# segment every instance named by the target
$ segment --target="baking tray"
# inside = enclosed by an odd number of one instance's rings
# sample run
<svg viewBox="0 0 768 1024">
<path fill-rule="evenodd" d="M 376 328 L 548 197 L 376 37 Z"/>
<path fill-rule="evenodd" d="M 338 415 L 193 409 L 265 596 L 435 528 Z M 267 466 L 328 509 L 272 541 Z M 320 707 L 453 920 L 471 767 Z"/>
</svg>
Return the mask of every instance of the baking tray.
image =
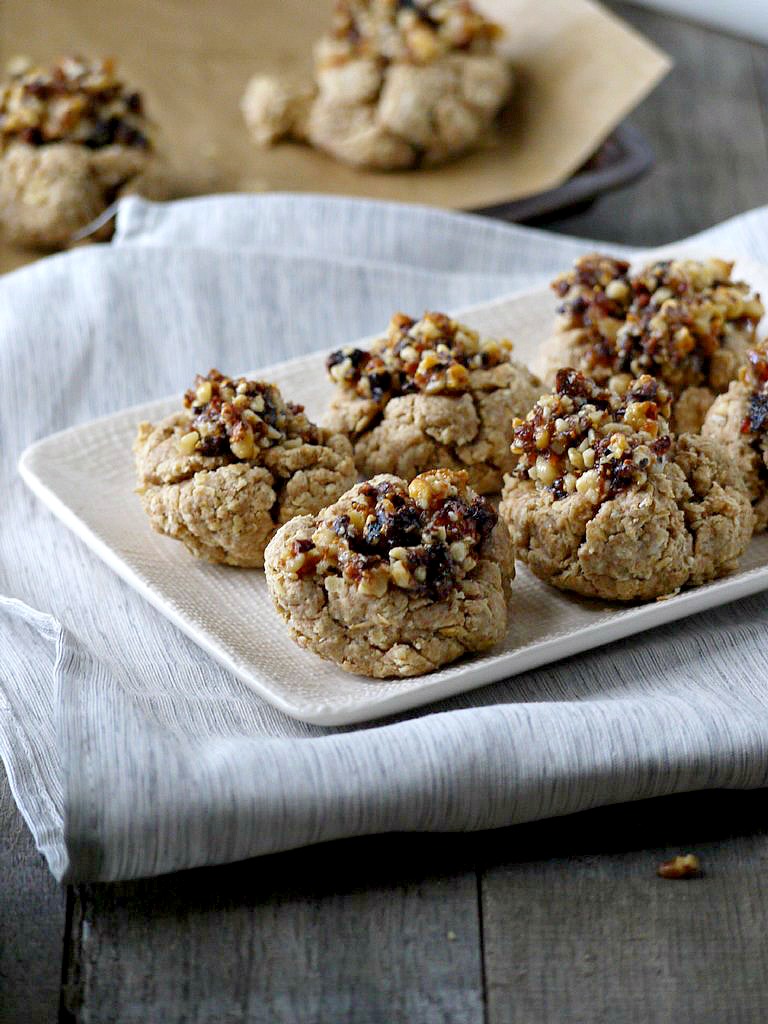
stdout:
<svg viewBox="0 0 768 1024">
<path fill-rule="evenodd" d="M 630 124 L 622 124 L 610 135 L 599 149 L 574 176 L 559 187 L 509 202 L 475 209 L 470 212 L 518 223 L 550 219 L 556 214 L 561 216 L 567 211 L 580 209 L 592 203 L 602 195 L 630 184 L 641 177 L 654 165 L 654 154 L 650 144 L 639 130 Z"/>
</svg>

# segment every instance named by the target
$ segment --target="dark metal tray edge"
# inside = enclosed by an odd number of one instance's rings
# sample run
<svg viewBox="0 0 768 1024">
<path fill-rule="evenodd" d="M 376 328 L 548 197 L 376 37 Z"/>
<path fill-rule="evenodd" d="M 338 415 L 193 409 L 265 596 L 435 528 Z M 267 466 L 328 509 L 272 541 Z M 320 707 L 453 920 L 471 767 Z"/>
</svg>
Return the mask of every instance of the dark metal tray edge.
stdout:
<svg viewBox="0 0 768 1024">
<path fill-rule="evenodd" d="M 654 153 L 644 135 L 632 125 L 622 124 L 616 128 L 586 165 L 562 186 L 516 200 L 471 210 L 476 214 L 518 222 L 533 220 L 593 201 L 601 195 L 629 184 L 647 172 L 654 163 Z"/>
</svg>

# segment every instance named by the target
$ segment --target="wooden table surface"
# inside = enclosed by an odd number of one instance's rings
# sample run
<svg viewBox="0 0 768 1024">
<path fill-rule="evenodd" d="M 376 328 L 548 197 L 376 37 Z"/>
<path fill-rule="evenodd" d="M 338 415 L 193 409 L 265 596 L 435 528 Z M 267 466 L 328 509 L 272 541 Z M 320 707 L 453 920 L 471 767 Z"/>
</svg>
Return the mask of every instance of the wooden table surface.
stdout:
<svg viewBox="0 0 768 1024">
<path fill-rule="evenodd" d="M 768 829 L 768 792 L 695 794 L 588 812 L 567 818 L 478 834 L 375 837 L 341 842 L 229 866 L 134 883 L 58 888 L 37 852 L 0 775 L 0 1023 L 51 1022 L 315 1024 L 656 1024 L 753 1024 L 768 1020 Z M 673 240 L 768 201 L 768 50 L 620 4 L 612 6 L 674 56 L 678 67 L 631 119 L 653 143 L 658 162 L 643 181 L 551 226 L 554 230 L 625 243 L 652 244 Z M 657 879 L 657 862 L 685 849 L 699 853 L 706 873 L 701 880 L 675 884 Z"/>
</svg>

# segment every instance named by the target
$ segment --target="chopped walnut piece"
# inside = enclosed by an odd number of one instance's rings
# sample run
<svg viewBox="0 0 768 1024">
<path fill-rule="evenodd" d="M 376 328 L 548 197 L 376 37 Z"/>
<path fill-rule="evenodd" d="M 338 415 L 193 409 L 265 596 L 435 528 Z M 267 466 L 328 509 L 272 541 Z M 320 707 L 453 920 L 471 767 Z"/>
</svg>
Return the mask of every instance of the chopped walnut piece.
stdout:
<svg viewBox="0 0 768 1024">
<path fill-rule="evenodd" d="M 533 480 L 537 487 L 549 489 L 557 501 L 577 491 L 595 502 L 612 497 L 634 484 L 643 485 L 650 463 L 663 461 L 671 445 L 666 422 L 669 415 L 669 393 L 663 384 L 647 375 L 633 381 L 624 381 L 620 390 L 604 389 L 573 369 L 565 368 L 558 373 L 553 394 L 542 396 L 524 420 L 516 420 L 511 450 L 517 461 L 513 475 Z"/>
<path fill-rule="evenodd" d="M 391 397 L 417 391 L 429 394 L 454 394 L 467 391 L 470 387 L 469 370 L 492 368 L 510 360 L 512 345 L 508 340 L 481 339 L 477 332 L 442 313 L 428 312 L 418 322 L 400 312 L 392 317 L 385 337 L 376 340 L 368 351 L 351 347 L 334 351 L 327 359 L 328 374 L 334 382 L 354 391 L 357 395 L 385 403 Z"/>
<path fill-rule="evenodd" d="M 700 860 L 695 854 L 677 855 L 669 860 L 661 863 L 657 869 L 657 873 L 659 877 L 672 880 L 698 878 L 702 875 Z"/>
<path fill-rule="evenodd" d="M 61 58 L 50 70 L 20 65 L 0 87 L 0 147 L 16 140 L 35 146 L 64 142 L 78 143 L 90 149 L 99 149 L 114 144 L 141 149 L 151 148 L 141 94 L 125 85 L 116 77 L 114 61 L 107 59 L 90 62 L 78 57 Z"/>
</svg>

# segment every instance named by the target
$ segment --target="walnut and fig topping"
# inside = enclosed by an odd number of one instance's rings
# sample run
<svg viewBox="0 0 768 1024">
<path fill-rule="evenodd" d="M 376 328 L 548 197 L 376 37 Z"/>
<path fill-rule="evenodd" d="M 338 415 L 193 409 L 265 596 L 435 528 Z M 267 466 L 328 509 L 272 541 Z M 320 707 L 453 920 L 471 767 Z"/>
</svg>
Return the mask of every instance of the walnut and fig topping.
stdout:
<svg viewBox="0 0 768 1024">
<path fill-rule="evenodd" d="M 260 451 L 278 445 L 297 447 L 304 443 L 317 444 L 319 439 L 318 428 L 309 421 L 301 406 L 285 402 L 277 386 L 261 381 L 227 377 L 214 369 L 206 376 L 197 375 L 193 388 L 184 393 L 184 406 L 191 414 L 190 430 L 178 441 L 182 452 L 189 455 L 195 452 L 209 456 L 228 456 L 244 461 L 257 459 Z"/>
<path fill-rule="evenodd" d="M 525 419 L 516 421 L 511 449 L 517 460 L 514 476 L 533 480 L 537 487 L 551 492 L 556 501 L 576 492 L 597 503 L 633 486 L 641 487 L 646 483 L 649 469 L 653 464 L 663 462 L 671 446 L 667 423 L 670 412 L 670 394 L 664 384 L 647 375 L 623 384 L 621 389 L 602 388 L 575 370 L 567 368 L 558 372 L 554 392 L 541 397 Z"/>
<path fill-rule="evenodd" d="M 629 281 L 629 262 L 598 254 L 590 254 L 576 261 L 572 269 L 558 276 L 550 286 L 561 301 L 558 310 L 566 328 L 582 328 L 588 330 L 595 348 L 594 355 L 595 360 L 610 360 L 612 356 L 610 346 L 614 342 L 627 313 L 633 295 Z"/>
<path fill-rule="evenodd" d="M 350 347 L 334 351 L 327 359 L 328 374 L 333 381 L 359 395 L 385 404 L 392 397 L 417 392 L 429 394 L 458 394 L 470 389 L 472 371 L 492 368 L 510 360 L 512 345 L 508 340 L 481 339 L 477 332 L 441 313 L 429 312 L 417 321 L 401 313 L 392 316 L 386 336 L 375 341 L 369 350 Z"/>
<path fill-rule="evenodd" d="M 585 331 L 582 369 L 589 373 L 606 372 L 635 376 L 649 373 L 664 380 L 677 396 L 684 388 L 707 385 L 712 367 L 732 331 L 753 333 L 765 310 L 760 299 L 746 283 L 732 280 L 733 263 L 717 259 L 656 261 L 632 276 L 627 262 L 591 253 L 576 262 L 572 270 L 557 277 L 551 286 L 562 302 L 558 308 L 563 328 Z"/>
<path fill-rule="evenodd" d="M 330 34 L 318 55 L 321 66 L 335 66 L 350 60 L 370 58 L 419 64 L 427 64 L 450 52 L 487 53 L 500 33 L 499 27 L 485 18 L 466 0 L 336 0 L 333 23 Z"/>
<path fill-rule="evenodd" d="M 381 479 L 358 485 L 343 503 L 343 512 L 336 506 L 318 525 L 311 538 L 294 540 L 286 570 L 300 578 L 315 574 L 340 576 L 357 586 L 362 594 L 382 597 L 390 585 L 420 594 L 432 600 L 442 600 L 474 569 L 498 518 L 491 504 L 468 487 L 466 473 L 462 471 L 434 470 L 417 477 L 409 484 L 397 479 Z"/>
<path fill-rule="evenodd" d="M 748 364 L 740 370 L 739 379 L 750 389 L 748 411 L 741 425 L 741 433 L 756 435 L 756 439 L 762 438 L 768 431 L 768 340 L 764 340 L 747 353 Z"/>
<path fill-rule="evenodd" d="M 10 77 L 0 85 L 0 147 L 16 140 L 35 146 L 64 142 L 79 143 L 93 150 L 114 144 L 148 150 L 151 146 L 141 93 L 129 88 L 116 76 L 114 61 L 107 59 L 91 62 L 75 57 L 61 58 L 51 69 L 33 68 L 24 61 L 13 68 Z"/>
</svg>

